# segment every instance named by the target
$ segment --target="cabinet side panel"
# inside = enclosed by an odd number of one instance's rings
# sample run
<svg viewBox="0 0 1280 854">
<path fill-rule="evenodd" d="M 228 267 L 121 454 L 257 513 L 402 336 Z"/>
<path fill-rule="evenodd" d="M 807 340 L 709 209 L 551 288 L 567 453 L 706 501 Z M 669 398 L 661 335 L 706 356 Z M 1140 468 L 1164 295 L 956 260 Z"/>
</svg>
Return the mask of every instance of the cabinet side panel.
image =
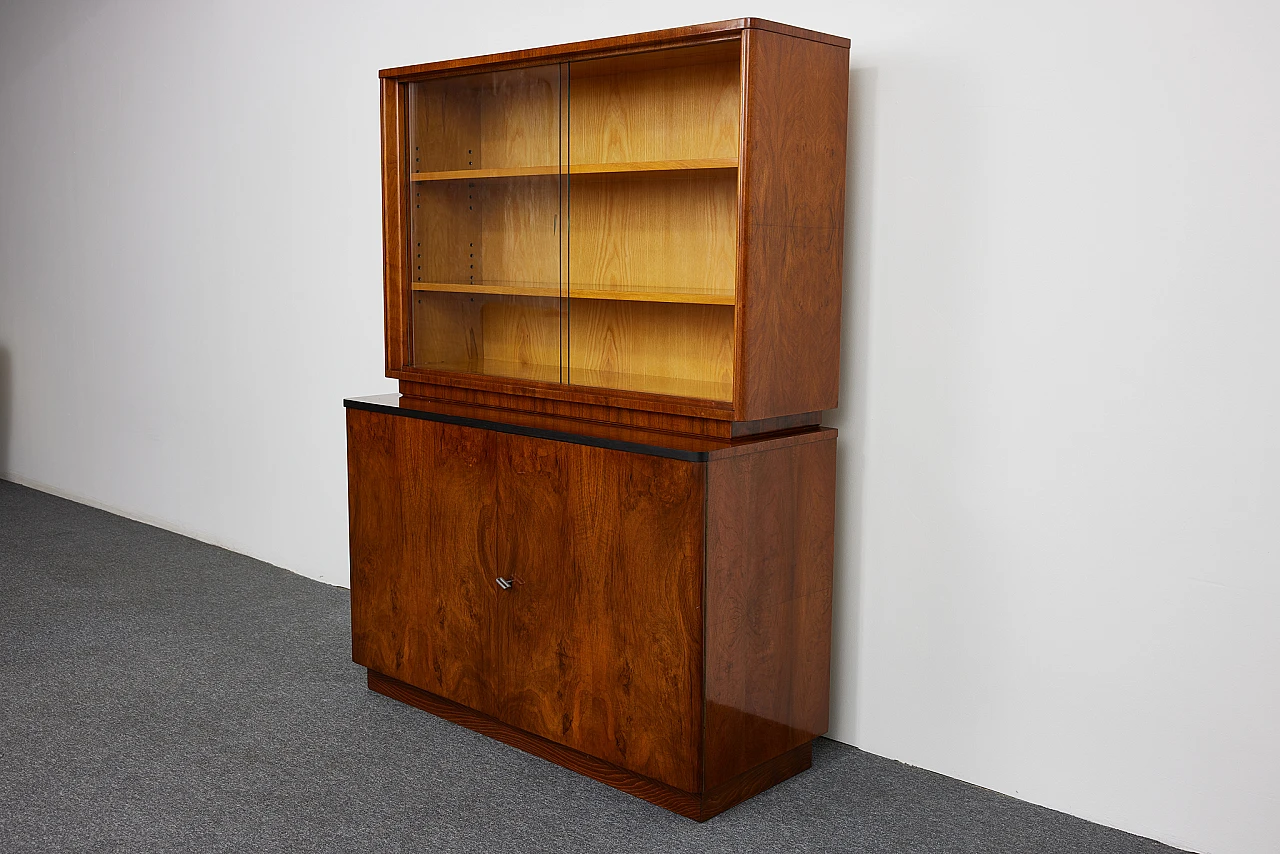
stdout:
<svg viewBox="0 0 1280 854">
<path fill-rule="evenodd" d="M 825 732 L 828 725 L 831 600 L 834 546 L 835 437 L 710 461 L 708 475 L 705 784 L 708 790 Z"/>
<path fill-rule="evenodd" d="M 849 49 L 760 30 L 746 31 L 745 96 L 741 231 L 739 384 L 735 402 L 735 420 L 752 420 L 834 408 L 838 402 L 840 329 L 849 67 Z"/>
<path fill-rule="evenodd" d="M 497 597 L 492 585 L 496 513 L 490 433 L 438 423 L 347 409 L 351 554 L 352 654 L 356 663 L 490 714 L 497 710 L 498 648 L 496 642 Z"/>
<path fill-rule="evenodd" d="M 501 603 L 509 689 L 499 717 L 507 723 L 685 791 L 697 791 L 701 711 L 703 464 L 503 434 L 504 456 L 499 492 L 506 541 L 499 545 L 499 563 L 516 581 Z"/>
</svg>

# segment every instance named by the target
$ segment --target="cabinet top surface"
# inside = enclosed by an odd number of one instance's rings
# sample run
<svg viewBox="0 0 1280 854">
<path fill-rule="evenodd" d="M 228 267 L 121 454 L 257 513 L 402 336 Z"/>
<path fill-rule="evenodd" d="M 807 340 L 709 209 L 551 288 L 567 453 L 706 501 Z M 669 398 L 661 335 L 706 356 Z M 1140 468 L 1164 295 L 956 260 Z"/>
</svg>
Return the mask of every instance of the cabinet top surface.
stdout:
<svg viewBox="0 0 1280 854">
<path fill-rule="evenodd" d="M 454 70 L 554 59 L 566 60 L 595 54 L 626 50 L 640 50 L 670 46 L 688 40 L 711 38 L 721 35 L 727 38 L 748 29 L 764 30 L 845 48 L 850 46 L 849 39 L 757 18 L 748 17 L 716 22 L 521 50 L 383 69 L 378 73 L 381 78 L 402 78 Z"/>
</svg>

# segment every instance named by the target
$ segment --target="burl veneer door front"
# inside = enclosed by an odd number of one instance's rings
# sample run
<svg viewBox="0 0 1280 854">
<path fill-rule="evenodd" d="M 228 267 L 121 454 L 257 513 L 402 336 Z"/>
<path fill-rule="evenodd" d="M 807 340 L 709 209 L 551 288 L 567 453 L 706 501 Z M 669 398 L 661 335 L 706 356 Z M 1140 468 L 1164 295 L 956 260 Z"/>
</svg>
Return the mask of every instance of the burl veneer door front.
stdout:
<svg viewBox="0 0 1280 854">
<path fill-rule="evenodd" d="M 358 664 L 481 711 L 496 715 L 504 691 L 497 634 L 498 602 L 496 547 L 498 536 L 491 440 L 489 432 L 407 418 L 347 409 L 348 437 L 353 658 Z"/>
<path fill-rule="evenodd" d="M 700 790 L 699 741 L 702 710 L 702 593 L 705 465 L 411 418 L 347 409 L 352 559 L 353 659 L 358 663 L 536 734 L 684 790 Z"/>
<path fill-rule="evenodd" d="M 504 452 L 498 465 L 499 564 L 516 582 L 500 594 L 501 641 L 507 674 L 500 718 L 508 723 L 686 791 L 699 790 L 699 742 L 702 708 L 702 586 L 705 465 L 568 443 L 496 434 Z"/>
</svg>

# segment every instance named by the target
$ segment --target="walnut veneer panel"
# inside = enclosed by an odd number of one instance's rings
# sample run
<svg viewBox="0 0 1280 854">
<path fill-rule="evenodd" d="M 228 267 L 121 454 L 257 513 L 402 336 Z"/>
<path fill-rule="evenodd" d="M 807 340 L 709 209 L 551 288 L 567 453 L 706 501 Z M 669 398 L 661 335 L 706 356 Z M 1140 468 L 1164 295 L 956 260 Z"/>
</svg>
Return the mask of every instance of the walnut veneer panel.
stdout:
<svg viewBox="0 0 1280 854">
<path fill-rule="evenodd" d="M 823 430 L 796 444 L 777 443 L 767 451 L 741 453 L 708 463 L 706 724 L 705 785 L 710 789 L 750 768 L 825 734 L 828 724 L 832 576 L 834 556 L 835 430 Z"/>
<path fill-rule="evenodd" d="M 351 560 L 352 645 L 353 661 L 491 715 L 501 713 L 506 667 L 498 644 L 497 547 L 496 515 L 489 458 L 490 435 L 480 431 L 423 429 L 409 420 L 349 409 L 347 413 Z"/>
<path fill-rule="evenodd" d="M 653 49 L 734 37 L 744 30 L 762 30 L 849 48 L 850 43 L 848 39 L 758 18 L 741 18 L 716 22 L 591 40 L 468 58 L 450 60 L 386 69 L 379 72 L 382 78 L 409 78 L 446 73 L 461 69 L 481 67 L 529 65 L 553 59 L 570 59 L 609 55 L 628 51 Z"/>
<path fill-rule="evenodd" d="M 368 668 L 497 718 L 508 724 L 685 791 L 696 791 L 700 777 L 703 514 L 704 465 L 349 408 L 348 433 L 352 561 L 353 659 Z M 501 590 L 495 579 L 514 578 L 512 590 Z"/>
<path fill-rule="evenodd" d="M 783 780 L 811 767 L 811 747 L 808 743 L 753 768 L 719 786 L 699 794 L 678 789 L 509 725 L 499 720 L 371 670 L 367 672 L 369 688 L 399 701 L 409 704 L 582 774 L 620 790 L 697 821 L 704 821 Z"/>
<path fill-rule="evenodd" d="M 533 531 L 528 554 L 514 554 L 507 563 L 518 582 L 504 601 L 506 616 L 502 623 L 511 662 L 520 671 L 504 701 L 503 721 L 686 791 L 697 788 L 702 689 L 700 682 L 703 465 L 568 443 L 510 437 L 501 469 L 497 505 L 510 515 L 510 525 Z"/>
<path fill-rule="evenodd" d="M 746 102 L 742 164 L 742 245 L 739 272 L 739 355 L 735 419 L 748 420 L 834 408 L 838 404 L 842 263 L 849 63 L 848 48 L 751 29 L 746 34 Z"/>
</svg>

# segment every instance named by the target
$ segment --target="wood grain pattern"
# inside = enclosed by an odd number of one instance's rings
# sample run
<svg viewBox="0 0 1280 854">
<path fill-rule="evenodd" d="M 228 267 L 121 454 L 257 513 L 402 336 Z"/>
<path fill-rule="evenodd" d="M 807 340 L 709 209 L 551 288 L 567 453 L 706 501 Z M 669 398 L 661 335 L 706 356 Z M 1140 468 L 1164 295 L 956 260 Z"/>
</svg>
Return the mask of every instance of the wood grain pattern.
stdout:
<svg viewBox="0 0 1280 854">
<path fill-rule="evenodd" d="M 822 412 L 809 412 L 752 421 L 733 421 L 728 435 L 735 438 L 756 437 L 777 432 L 795 430 L 820 425 Z"/>
<path fill-rule="evenodd" d="M 728 306 L 617 302 L 570 299 L 569 317 L 570 337 L 569 383 L 730 401 L 732 391 L 733 308 Z"/>
<path fill-rule="evenodd" d="M 708 463 L 706 682 L 707 716 L 705 764 L 707 788 L 720 784 L 767 760 L 807 743 L 828 729 L 831 588 L 834 556 L 835 431 L 821 430 L 784 440 L 747 444 Z"/>
<path fill-rule="evenodd" d="M 707 157 L 645 161 L 626 161 L 603 163 L 577 162 L 569 164 L 569 174 L 581 176 L 596 174 L 621 173 L 661 173 L 665 176 L 672 177 L 687 174 L 690 170 L 724 172 L 736 172 L 738 161 L 735 153 L 733 157 Z"/>
<path fill-rule="evenodd" d="M 745 36 L 744 146 L 740 171 L 742 216 L 738 271 L 739 279 L 735 419 L 751 420 L 832 408 L 838 404 L 845 162 L 847 126 L 848 50 L 842 47 L 786 37 L 772 32 L 750 30 Z"/>
<path fill-rule="evenodd" d="M 730 296 L 734 294 L 737 217 L 736 177 L 732 175 L 700 175 L 681 179 L 604 177 L 586 181 L 570 179 L 570 216 L 569 295 L 595 289 L 622 290 L 633 292 L 683 290 Z"/>
<path fill-rule="evenodd" d="M 398 412 L 429 412 L 506 425 L 518 425 L 565 434 L 602 438 L 642 445 L 650 445 L 705 454 L 711 453 L 732 445 L 733 440 L 726 437 L 667 432 L 645 427 L 570 418 L 561 415 L 513 410 L 462 402 L 393 395 L 384 395 L 377 398 L 392 404 Z"/>
<path fill-rule="evenodd" d="M 553 174 L 559 169 L 559 102 L 560 70 L 556 64 L 528 68 L 444 78 L 409 84 L 411 173 L 539 167 L 551 170 L 541 174 Z"/>
<path fill-rule="evenodd" d="M 560 295 L 560 286 L 554 282 L 492 281 L 468 283 L 452 282 L 432 282 L 415 281 L 410 284 L 414 291 L 446 293 L 540 297 L 558 299 Z"/>
<path fill-rule="evenodd" d="M 642 50 L 736 38 L 745 30 L 761 30 L 848 48 L 850 41 L 844 38 L 757 18 L 741 18 L 724 21 L 564 44 L 460 59 L 455 59 L 384 69 L 378 73 L 385 78 L 423 78 L 468 69 L 524 66 L 546 61 L 550 58 L 565 59 L 584 59 Z"/>
<path fill-rule="evenodd" d="M 561 78 L 559 64 L 541 66 L 496 73 L 482 76 L 481 99 L 480 156 L 475 165 L 488 168 L 559 164 L 561 160 L 559 143 Z"/>
<path fill-rule="evenodd" d="M 414 291 L 559 298 L 560 287 L 554 283 L 531 282 L 485 282 L 463 283 L 425 282 L 414 281 L 411 286 Z M 595 299 L 628 301 L 723 305 L 733 305 L 734 301 L 732 294 L 709 294 L 696 291 L 628 291 L 591 288 L 581 290 L 573 294 L 574 299 Z"/>
<path fill-rule="evenodd" d="M 560 252 L 559 245 L 559 221 L 561 214 L 558 178 L 477 182 L 473 188 L 467 183 L 481 213 L 481 253 L 476 281 L 529 281 L 559 283 Z M 456 281 L 449 276 L 425 280 Z"/>
<path fill-rule="evenodd" d="M 388 372 L 388 376 L 414 386 L 429 386 L 434 389 L 451 388 L 482 396 L 497 395 L 514 404 L 517 400 L 526 405 L 513 407 L 537 411 L 541 401 L 553 401 L 558 405 L 573 407 L 602 407 L 619 410 L 645 410 L 658 414 L 731 421 L 733 412 L 731 402 L 653 394 L 619 389 L 596 388 L 563 384 L 514 380 L 509 378 L 476 376 L 459 377 L 449 372 L 426 369 L 408 369 Z"/>
<path fill-rule="evenodd" d="M 473 287 L 484 282 L 540 282 L 552 289 L 549 300 L 513 301 L 417 295 L 413 298 L 413 365 L 550 382 L 561 380 L 559 297 L 560 293 L 559 67 L 555 65 L 435 80 L 408 85 L 410 155 L 413 172 L 474 170 L 529 171 L 551 174 L 518 179 L 417 182 L 412 184 L 410 281 L 459 283 Z"/>
<path fill-rule="evenodd" d="M 618 767 L 602 760 L 545 738 L 524 731 L 475 710 L 448 700 L 370 669 L 367 678 L 370 689 L 396 700 L 408 704 L 559 765 L 677 813 L 701 821 L 701 798 L 694 793 L 683 791 Z"/>
<path fill-rule="evenodd" d="M 521 730 L 489 716 L 369 669 L 366 681 L 370 690 L 420 709 L 549 761 L 696 821 L 705 821 L 758 793 L 811 767 L 811 744 L 806 744 L 751 770 L 701 795 L 677 789 L 618 767 L 594 757 Z"/>
<path fill-rule="evenodd" d="M 485 366 L 485 354 L 436 360 L 423 373 L 410 365 L 404 294 L 387 293 L 388 376 L 438 384 L 441 369 L 462 366 L 533 383 L 565 381 L 576 353 L 580 381 L 652 396 L 662 394 L 734 404 L 733 421 L 760 422 L 833 407 L 837 402 L 847 56 L 840 39 L 818 38 L 744 20 L 727 28 L 692 28 L 662 37 L 689 40 L 671 49 L 627 54 L 620 48 L 649 43 L 645 38 L 616 40 L 594 59 L 572 51 L 554 58 L 572 63 L 466 74 L 464 78 L 422 78 L 409 105 L 440 94 L 440 106 L 413 106 L 414 115 L 440 115 L 427 124 L 410 122 L 411 138 L 440 137 L 436 166 L 551 171 L 549 164 L 529 164 L 530 153 L 545 142 L 574 153 L 570 169 L 626 168 L 627 172 L 413 182 L 413 201 L 440 215 L 440 226 L 414 225 L 411 245 L 398 250 L 418 283 L 475 287 L 478 293 L 515 294 L 505 283 L 532 282 L 577 290 L 602 302 L 652 302 L 675 306 L 736 305 L 728 395 L 718 364 L 695 370 L 620 366 L 625 351 L 602 350 L 584 357 L 574 345 L 574 319 L 560 325 L 557 359 L 556 373 Z M 484 137 L 486 120 L 497 140 L 493 167 L 474 159 L 486 153 L 466 140 Z M 687 179 L 668 160 L 726 164 L 741 153 L 740 169 L 686 169 Z M 667 339 L 700 322 L 691 318 L 658 333 Z M 593 321 L 607 311 L 626 318 L 626 306 L 582 313 Z M 557 228 L 567 196 L 571 229 Z M 529 363 L 488 356 L 494 366 Z M 552 134 L 548 118 L 569 113 Z M 567 398 L 590 406 L 603 398 Z M 576 74 L 579 87 L 559 85 Z M 507 391 L 482 384 L 480 391 Z M 713 121 L 695 121 L 705 111 Z"/>
<path fill-rule="evenodd" d="M 414 316 L 414 365 L 468 373 L 558 382 L 560 377 L 559 353 L 560 315 L 558 299 L 531 299 L 484 295 L 429 293 L 415 293 Z"/>
<path fill-rule="evenodd" d="M 410 176 L 410 180 L 416 182 L 470 180 L 503 177 L 521 177 L 558 175 L 562 169 L 558 163 L 550 165 L 455 169 L 425 172 L 413 172 Z"/>
<path fill-rule="evenodd" d="M 663 51 L 644 58 L 644 65 L 612 59 L 570 63 L 570 164 L 721 158 L 737 163 L 739 137 L 740 73 L 738 52 L 730 42 L 725 60 L 691 65 L 679 55 L 699 47 Z"/>
<path fill-rule="evenodd" d="M 486 383 L 499 387 L 481 389 L 469 383 L 449 382 L 457 378 L 442 373 L 445 382 L 437 383 L 400 379 L 399 389 L 405 400 L 437 401 L 486 408 L 502 414 L 493 420 L 512 420 L 524 414 L 544 415 L 587 423 L 605 423 L 691 436 L 731 437 L 733 428 L 728 409 L 710 410 L 713 415 L 693 414 L 705 412 L 703 403 L 687 408 L 659 410 L 656 406 L 669 404 L 671 399 L 631 392 L 555 386 L 568 392 L 564 398 L 545 395 L 537 385 L 532 390 L 491 378 Z M 642 399 L 632 402 L 633 394 L 638 394 Z M 705 406 L 727 406 L 707 402 Z"/>
<path fill-rule="evenodd" d="M 483 211 L 475 190 L 462 183 L 414 184 L 409 189 L 412 205 L 409 212 L 410 228 L 410 273 L 412 279 L 465 282 L 483 280 L 484 247 L 482 223 Z"/>
<path fill-rule="evenodd" d="M 502 628 L 512 673 L 501 716 L 505 722 L 676 787 L 692 791 L 700 779 L 702 597 L 703 465 L 576 444 L 509 437 L 500 469 L 497 505 L 511 526 L 530 531 L 530 536 L 513 539 L 510 556 L 499 546 L 499 561 L 518 582 L 503 600 Z"/>
<path fill-rule="evenodd" d="M 457 170 L 469 168 L 477 158 L 474 152 L 480 140 L 480 93 L 477 87 L 465 85 L 466 78 L 452 78 L 425 84 L 409 84 L 405 86 L 408 112 L 409 173 L 448 169 Z"/>
<path fill-rule="evenodd" d="M 368 405 L 390 414 L 412 415 L 426 412 L 457 416 L 489 423 L 494 430 L 509 425 L 524 425 L 561 434 L 560 441 L 574 441 L 563 436 L 572 436 L 588 443 L 592 437 L 607 438 L 629 443 L 696 452 L 711 460 L 723 459 L 830 439 L 835 433 L 831 429 L 817 427 L 817 413 L 763 422 L 734 422 L 735 426 L 750 427 L 752 432 L 737 436 L 710 433 L 696 434 L 686 430 L 675 431 L 648 424 L 632 425 L 584 419 L 580 413 L 566 415 L 550 411 L 538 412 L 509 409 L 496 405 L 443 398 L 389 394 L 349 400 L 348 405 Z"/>
<path fill-rule="evenodd" d="M 557 177 L 479 182 L 433 182 L 412 184 L 412 277 L 414 281 L 472 283 L 488 281 L 539 282 L 560 288 L 558 219 L 561 211 Z"/>
<path fill-rule="evenodd" d="M 568 167 L 568 171 L 576 175 L 619 173 L 667 173 L 678 175 L 693 170 L 729 172 L 737 169 L 738 161 L 735 156 L 731 158 L 708 158 L 630 162 L 592 163 L 578 163 Z M 410 177 L 412 181 L 446 181 L 483 179 L 501 177 L 519 177 L 557 175 L 563 170 L 559 164 L 537 166 L 521 166 L 459 169 L 428 172 L 413 172 Z"/>
<path fill-rule="evenodd" d="M 423 431 L 406 419 L 348 409 L 347 413 L 351 560 L 353 661 L 488 713 L 500 713 L 502 661 L 497 642 L 497 610 L 494 493 L 487 451 L 487 435 L 479 431 Z"/>
<path fill-rule="evenodd" d="M 359 663 L 537 734 L 674 786 L 693 789 L 700 778 L 703 483 L 705 465 L 348 408 L 348 437 L 352 559 L 353 659 Z M 493 581 L 499 577 L 516 578 L 515 588 L 503 592 Z"/>
</svg>

